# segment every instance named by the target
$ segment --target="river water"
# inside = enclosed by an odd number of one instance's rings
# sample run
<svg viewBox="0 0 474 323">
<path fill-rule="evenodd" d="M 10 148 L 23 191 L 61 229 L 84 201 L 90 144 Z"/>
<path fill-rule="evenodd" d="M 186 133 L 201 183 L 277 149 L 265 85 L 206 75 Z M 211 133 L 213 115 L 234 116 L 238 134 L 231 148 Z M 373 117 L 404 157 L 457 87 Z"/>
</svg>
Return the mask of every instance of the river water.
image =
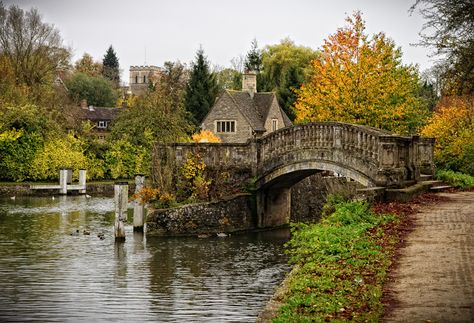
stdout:
<svg viewBox="0 0 474 323">
<path fill-rule="evenodd" d="M 0 321 L 85 322 L 119 321 L 124 322 L 152 321 L 157 322 L 253 322 L 289 268 L 283 246 L 290 236 L 288 230 L 281 230 L 235 235 L 225 238 L 164 238 L 148 237 L 133 232 L 130 225 L 126 226 L 126 242 L 115 244 L 113 235 L 114 207 L 112 199 L 80 196 L 63 196 L 54 198 L 21 198 L 0 200 Z M 106 239 L 100 240 L 98 234 L 103 234 Z M 90 235 L 83 235 L 84 230 L 90 231 Z"/>
</svg>

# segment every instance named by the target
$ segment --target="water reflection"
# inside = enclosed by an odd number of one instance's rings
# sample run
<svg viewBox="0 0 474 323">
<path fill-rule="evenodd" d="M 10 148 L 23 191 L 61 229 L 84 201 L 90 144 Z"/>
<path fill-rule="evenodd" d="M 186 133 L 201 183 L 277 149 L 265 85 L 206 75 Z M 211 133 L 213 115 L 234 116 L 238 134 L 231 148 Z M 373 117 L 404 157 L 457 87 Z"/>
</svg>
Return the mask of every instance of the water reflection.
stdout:
<svg viewBox="0 0 474 323">
<path fill-rule="evenodd" d="M 0 199 L 0 321 L 161 321 L 252 321 L 271 294 L 272 290 L 281 280 L 287 267 L 282 245 L 288 238 L 288 231 L 284 230 L 240 235 L 223 238 L 214 237 L 206 239 L 190 238 L 153 238 L 134 231 L 130 225 L 126 226 L 126 243 L 115 243 L 113 236 L 113 199 L 74 197 L 68 197 L 50 198 Z M 105 240 L 98 239 L 99 233 L 104 233 Z M 83 235 L 83 230 L 89 230 L 91 235 Z M 71 236 L 78 229 L 80 234 Z"/>
</svg>

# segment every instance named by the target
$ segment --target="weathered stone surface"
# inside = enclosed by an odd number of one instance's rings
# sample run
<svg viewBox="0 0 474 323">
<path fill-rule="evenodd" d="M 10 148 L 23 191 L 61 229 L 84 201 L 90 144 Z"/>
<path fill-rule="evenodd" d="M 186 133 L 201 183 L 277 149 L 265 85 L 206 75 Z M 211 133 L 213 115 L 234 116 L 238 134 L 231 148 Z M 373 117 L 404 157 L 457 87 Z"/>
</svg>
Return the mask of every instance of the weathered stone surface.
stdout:
<svg viewBox="0 0 474 323">
<path fill-rule="evenodd" d="M 293 186 L 291 190 L 291 211 L 290 222 L 317 222 L 321 216 L 322 208 L 326 202 L 329 194 L 342 194 L 351 196 L 356 194 L 356 189 L 361 185 L 354 181 L 350 181 L 346 178 L 330 176 L 323 176 L 323 174 L 318 174 L 307 177 Z"/>
<path fill-rule="evenodd" d="M 214 234 L 222 232 L 228 233 L 238 231 L 249 230 L 255 228 L 255 219 L 252 213 L 252 200 L 250 194 L 241 194 L 241 195 L 216 202 L 203 203 L 193 204 L 175 208 L 158 210 L 149 213 L 147 220 L 147 235 L 166 236 L 194 235 L 205 234 Z"/>
</svg>

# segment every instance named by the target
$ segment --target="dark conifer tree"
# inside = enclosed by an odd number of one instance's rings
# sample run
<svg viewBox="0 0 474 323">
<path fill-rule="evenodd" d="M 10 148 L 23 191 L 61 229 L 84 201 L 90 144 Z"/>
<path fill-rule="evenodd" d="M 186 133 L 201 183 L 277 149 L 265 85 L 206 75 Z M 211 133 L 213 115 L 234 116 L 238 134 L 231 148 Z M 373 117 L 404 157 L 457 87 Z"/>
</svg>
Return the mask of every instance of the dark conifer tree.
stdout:
<svg viewBox="0 0 474 323">
<path fill-rule="evenodd" d="M 186 87 L 185 102 L 186 110 L 190 113 L 192 121 L 198 127 L 214 103 L 218 90 L 215 74 L 210 71 L 209 64 L 207 61 L 202 48 L 197 51 L 195 62 L 192 65 L 191 75 Z"/>
<path fill-rule="evenodd" d="M 255 38 L 252 42 L 250 51 L 247 54 L 245 61 L 245 70 L 248 71 L 253 71 L 257 73 L 261 72 L 262 64 L 262 54 L 260 50 L 259 51 L 257 41 Z"/>
<path fill-rule="evenodd" d="M 115 52 L 111 44 L 103 58 L 103 76 L 110 80 L 116 87 L 118 87 L 120 83 L 120 79 L 119 62 Z"/>
</svg>

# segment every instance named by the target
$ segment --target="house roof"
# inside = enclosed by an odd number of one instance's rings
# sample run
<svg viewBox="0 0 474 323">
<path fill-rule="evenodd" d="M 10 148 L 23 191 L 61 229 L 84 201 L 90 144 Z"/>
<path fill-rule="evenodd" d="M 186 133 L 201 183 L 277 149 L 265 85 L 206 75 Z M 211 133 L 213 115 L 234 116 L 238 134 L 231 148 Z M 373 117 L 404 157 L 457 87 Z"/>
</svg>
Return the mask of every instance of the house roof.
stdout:
<svg viewBox="0 0 474 323">
<path fill-rule="evenodd" d="M 81 114 L 80 113 L 81 119 L 95 121 L 109 121 L 114 120 L 117 115 L 119 111 L 119 108 L 97 107 L 93 107 L 89 108 L 80 108 Z"/>
<path fill-rule="evenodd" d="M 274 92 L 260 92 L 254 93 L 253 99 L 248 92 L 244 91 L 226 90 L 244 116 L 248 119 L 251 126 L 255 131 L 266 131 L 264 124 L 272 104 L 273 100 L 277 100 Z M 285 112 L 280 108 L 286 128 L 292 124 Z"/>
</svg>

